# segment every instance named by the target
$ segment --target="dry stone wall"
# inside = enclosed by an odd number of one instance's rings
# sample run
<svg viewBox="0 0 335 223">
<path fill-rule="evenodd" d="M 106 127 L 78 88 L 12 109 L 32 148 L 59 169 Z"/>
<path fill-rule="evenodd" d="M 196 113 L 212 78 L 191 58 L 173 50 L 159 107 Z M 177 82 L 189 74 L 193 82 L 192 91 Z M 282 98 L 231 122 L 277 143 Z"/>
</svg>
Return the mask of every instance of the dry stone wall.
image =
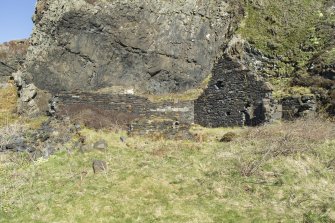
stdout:
<svg viewBox="0 0 335 223">
<path fill-rule="evenodd" d="M 181 123 L 178 121 L 171 119 L 137 119 L 133 121 L 129 127 L 128 133 L 130 136 L 143 135 L 147 135 L 153 137 L 157 139 L 162 138 L 160 137 L 171 139 L 189 139 L 193 137 L 189 130 L 191 125 L 188 123 Z"/>
<path fill-rule="evenodd" d="M 283 98 L 281 102 L 283 110 L 282 112 L 284 121 L 285 120 L 292 120 L 296 118 L 303 117 L 312 117 L 316 115 L 317 108 L 317 104 L 316 99 L 314 95 L 305 95 L 303 96 L 295 96 Z"/>
<path fill-rule="evenodd" d="M 177 127 L 181 125 L 188 125 L 188 126 L 194 122 L 194 105 L 192 101 L 157 102 L 157 103 L 150 101 L 146 98 L 134 95 L 126 94 L 107 94 L 80 92 L 58 93 L 51 108 L 51 112 L 61 116 L 71 116 L 75 119 L 81 116 L 82 111 L 89 110 L 91 118 L 95 117 L 94 122 L 105 121 L 108 126 L 102 126 L 105 127 L 109 127 L 114 124 L 119 124 L 123 126 L 134 124 L 131 128 L 132 131 L 137 132 L 146 132 L 154 130 L 155 128 L 150 129 L 148 125 L 138 125 L 138 123 L 164 123 L 162 126 L 166 129 Z M 166 126 L 168 121 L 170 126 Z"/>
</svg>

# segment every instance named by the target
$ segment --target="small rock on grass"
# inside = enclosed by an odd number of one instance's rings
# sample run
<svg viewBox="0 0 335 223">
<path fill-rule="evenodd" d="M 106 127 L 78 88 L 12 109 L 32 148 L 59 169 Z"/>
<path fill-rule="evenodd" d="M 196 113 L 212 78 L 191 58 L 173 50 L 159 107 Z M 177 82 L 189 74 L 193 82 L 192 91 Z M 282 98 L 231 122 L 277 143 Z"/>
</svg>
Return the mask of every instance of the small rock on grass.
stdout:
<svg viewBox="0 0 335 223">
<path fill-rule="evenodd" d="M 44 151 L 44 158 L 47 158 L 54 154 L 56 152 L 56 148 L 54 146 L 50 145 L 48 145 L 46 149 Z"/>
<path fill-rule="evenodd" d="M 100 140 L 96 142 L 95 142 L 93 146 L 93 148 L 98 150 L 102 150 L 102 151 L 107 149 L 108 145 L 106 141 L 104 140 Z"/>
<path fill-rule="evenodd" d="M 105 161 L 99 160 L 94 160 L 92 165 L 94 173 L 95 174 L 102 172 L 108 171 L 107 170 L 107 163 Z"/>
<path fill-rule="evenodd" d="M 125 141 L 126 143 L 126 137 L 122 136 L 120 137 L 120 141 L 124 143 Z"/>
<path fill-rule="evenodd" d="M 80 147 L 79 151 L 83 153 L 86 153 L 92 151 L 92 145 L 84 145 L 80 146 Z"/>
</svg>

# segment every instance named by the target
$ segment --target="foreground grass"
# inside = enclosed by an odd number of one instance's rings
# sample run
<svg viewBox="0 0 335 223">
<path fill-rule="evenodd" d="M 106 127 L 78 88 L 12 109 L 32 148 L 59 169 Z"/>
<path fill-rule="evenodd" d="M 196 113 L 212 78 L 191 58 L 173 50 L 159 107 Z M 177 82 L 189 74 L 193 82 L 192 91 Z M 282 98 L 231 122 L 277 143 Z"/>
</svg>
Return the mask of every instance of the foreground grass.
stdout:
<svg viewBox="0 0 335 223">
<path fill-rule="evenodd" d="M 84 129 L 81 133 L 86 136 L 89 144 L 99 139 L 104 139 L 110 144 L 105 152 L 93 150 L 82 154 L 79 150 L 69 150 L 70 145 L 64 145 L 64 150 L 46 160 L 43 159 L 31 162 L 26 154 L 1 154 L 0 173 L 0 222 L 302 222 L 335 222 L 335 143 L 332 123 L 315 121 L 278 124 L 252 129 L 233 129 L 240 137 L 229 143 L 219 143 L 215 138 L 229 130 L 225 129 L 209 130 L 198 128 L 194 131 L 203 134 L 202 143 L 187 141 L 153 141 L 148 138 L 130 138 L 123 144 L 119 138 L 122 134 Z M 106 160 L 109 169 L 104 173 L 94 174 L 92 170 L 92 161 L 97 159 Z"/>
</svg>

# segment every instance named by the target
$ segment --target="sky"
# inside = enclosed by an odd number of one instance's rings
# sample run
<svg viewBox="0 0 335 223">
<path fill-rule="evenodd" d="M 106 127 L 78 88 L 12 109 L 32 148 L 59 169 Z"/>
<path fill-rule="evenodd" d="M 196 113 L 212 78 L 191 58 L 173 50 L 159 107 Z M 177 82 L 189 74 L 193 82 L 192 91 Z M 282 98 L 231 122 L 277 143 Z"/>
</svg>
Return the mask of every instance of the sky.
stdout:
<svg viewBox="0 0 335 223">
<path fill-rule="evenodd" d="M 28 38 L 31 35 L 33 27 L 32 17 L 35 11 L 34 7 L 37 0 L 0 0 L 0 43 L 6 42 L 12 40 Z"/>
</svg>

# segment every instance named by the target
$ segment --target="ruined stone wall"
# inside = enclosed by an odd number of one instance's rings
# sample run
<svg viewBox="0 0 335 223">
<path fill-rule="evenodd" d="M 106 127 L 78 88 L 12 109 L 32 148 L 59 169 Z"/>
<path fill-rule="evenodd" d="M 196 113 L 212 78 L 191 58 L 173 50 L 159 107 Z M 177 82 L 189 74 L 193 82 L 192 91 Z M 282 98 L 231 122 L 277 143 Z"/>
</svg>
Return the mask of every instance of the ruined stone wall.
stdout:
<svg viewBox="0 0 335 223">
<path fill-rule="evenodd" d="M 171 139 L 189 139 L 193 137 L 189 130 L 190 128 L 190 124 L 188 123 L 181 123 L 175 120 L 169 119 L 137 119 L 133 121 L 129 127 L 128 134 L 131 136 L 141 135 L 145 135 L 156 138 L 157 139 L 162 138 L 160 137 Z"/>
<path fill-rule="evenodd" d="M 308 117 L 314 116 L 316 115 L 317 105 L 316 99 L 314 95 L 306 95 L 302 96 L 295 96 L 287 97 L 281 100 L 282 107 L 283 109 L 282 114 L 283 114 L 282 118 L 285 120 L 292 120 L 296 118 L 305 117 L 310 116 Z"/>
<path fill-rule="evenodd" d="M 213 70 L 213 77 L 209 84 L 208 88 L 204 92 L 195 102 L 195 123 L 203 126 L 210 127 L 236 126 L 249 125 L 256 125 L 267 121 L 268 117 L 268 113 L 275 112 L 271 110 L 271 87 L 265 82 L 248 70 L 244 70 L 240 64 L 227 56 L 225 56 L 219 60 Z M 267 106 L 265 106 L 265 101 L 267 102 Z"/>
<path fill-rule="evenodd" d="M 192 101 L 157 102 L 157 103 L 149 101 L 147 98 L 128 94 L 108 94 L 79 92 L 81 93 L 73 92 L 59 93 L 56 98 L 56 101 L 51 109 L 55 110 L 56 114 L 64 116 L 69 116 L 73 118 L 80 117 L 81 113 L 87 111 L 91 112 L 90 117 L 95 116 L 98 122 L 103 121 L 110 125 L 119 124 L 124 126 L 130 124 L 136 120 L 149 120 L 162 122 L 167 120 L 172 121 L 171 128 L 175 125 L 179 126 L 179 123 L 190 124 L 194 122 L 194 106 Z M 138 126 L 136 127 L 145 130 L 147 126 Z"/>
</svg>

